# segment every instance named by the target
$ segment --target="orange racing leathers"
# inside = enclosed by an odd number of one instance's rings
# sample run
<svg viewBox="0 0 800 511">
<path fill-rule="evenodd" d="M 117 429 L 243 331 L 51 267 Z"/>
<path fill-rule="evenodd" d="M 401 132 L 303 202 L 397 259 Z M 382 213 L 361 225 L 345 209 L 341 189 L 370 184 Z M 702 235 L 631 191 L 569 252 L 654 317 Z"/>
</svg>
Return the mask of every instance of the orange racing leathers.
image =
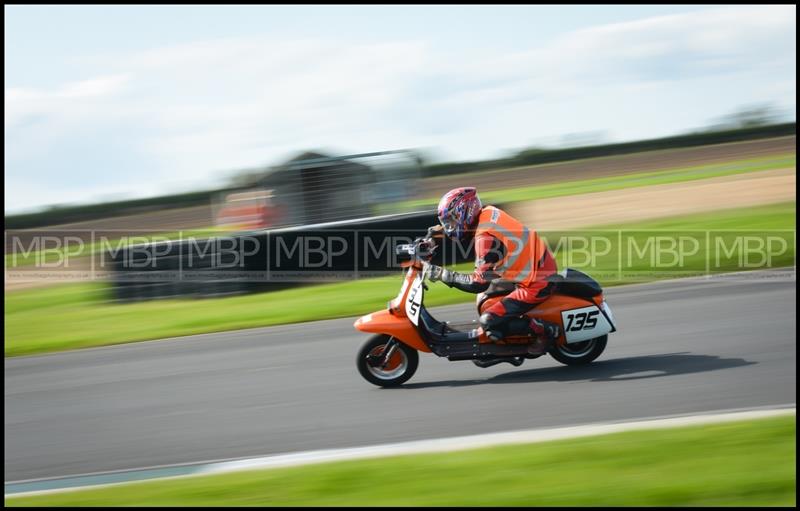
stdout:
<svg viewBox="0 0 800 511">
<path fill-rule="evenodd" d="M 530 230 L 507 213 L 493 206 L 487 206 L 482 209 L 478 218 L 474 239 L 476 260 L 474 273 L 470 274 L 460 274 L 449 271 L 447 277 L 442 279 L 447 285 L 469 292 L 478 293 L 486 290 L 492 280 L 498 279 L 515 282 L 516 289 L 485 311 L 481 323 L 488 319 L 488 328 L 495 329 L 500 328 L 510 319 L 523 314 L 550 296 L 555 285 L 547 279 L 557 272 L 557 265 L 548 247 L 535 231 Z"/>
</svg>

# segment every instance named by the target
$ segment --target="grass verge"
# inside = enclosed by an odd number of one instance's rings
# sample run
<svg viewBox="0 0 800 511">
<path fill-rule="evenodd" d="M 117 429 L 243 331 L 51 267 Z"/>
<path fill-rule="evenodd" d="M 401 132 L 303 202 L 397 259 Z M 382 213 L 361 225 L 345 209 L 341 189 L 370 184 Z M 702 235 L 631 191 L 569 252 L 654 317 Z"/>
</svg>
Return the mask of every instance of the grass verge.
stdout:
<svg viewBox="0 0 800 511">
<path fill-rule="evenodd" d="M 792 416 L 698 426 L 629 432 L 534 444 L 495 447 L 440 454 L 413 455 L 224 474 L 130 484 L 106 488 L 5 499 L 5 506 L 376 506 L 796 506 L 796 417 Z"/>
<path fill-rule="evenodd" d="M 97 282 L 60 285 L 41 289 L 19 290 L 5 295 L 5 356 L 14 356 L 195 334 L 359 315 L 378 309 L 397 294 L 401 281 L 399 271 L 396 276 L 311 286 L 260 294 L 210 299 L 159 300 L 128 304 L 115 304 L 107 301 L 110 291 L 108 284 Z M 654 234 L 684 235 L 688 238 L 699 236 L 695 229 L 740 229 L 757 235 L 765 229 L 786 229 L 774 235 L 786 240 L 786 251 L 768 262 L 771 267 L 794 265 L 795 202 L 722 211 L 619 226 L 632 232 L 623 245 L 631 240 L 641 249 Z M 618 254 L 613 251 L 594 257 L 587 247 L 564 245 L 556 253 L 560 269 L 569 266 L 584 270 L 607 286 L 684 276 L 706 270 L 706 260 L 703 249 L 685 259 L 682 272 L 669 267 L 661 271 L 653 271 L 653 257 L 649 254 L 625 262 L 625 267 L 620 271 Z M 435 283 L 426 296 L 426 306 L 432 306 L 473 301 L 473 296 Z M 721 272 L 749 269 L 735 254 L 720 260 L 711 270 Z M 577 239 L 600 235 L 617 240 L 617 232 L 607 227 L 598 230 L 571 231 L 565 236 Z M 563 238 L 566 233 L 542 233 L 553 246 Z M 720 230 L 720 238 L 724 240 L 737 234 Z M 458 267 L 469 272 L 470 263 Z M 725 248 L 732 247 L 729 239 Z"/>
</svg>

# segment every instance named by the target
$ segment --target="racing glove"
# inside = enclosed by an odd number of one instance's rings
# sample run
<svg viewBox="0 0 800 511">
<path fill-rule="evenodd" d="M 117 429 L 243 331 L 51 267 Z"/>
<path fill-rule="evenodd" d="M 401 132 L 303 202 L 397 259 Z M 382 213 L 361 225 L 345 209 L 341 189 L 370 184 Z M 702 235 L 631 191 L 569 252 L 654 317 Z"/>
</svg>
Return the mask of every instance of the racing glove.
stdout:
<svg viewBox="0 0 800 511">
<path fill-rule="evenodd" d="M 469 280 L 469 275 L 462 275 L 439 266 L 434 265 L 430 265 L 430 269 L 429 280 L 433 282 L 440 281 L 450 287 L 453 287 L 454 284 L 463 280 Z"/>
<path fill-rule="evenodd" d="M 432 263 L 429 267 L 429 273 L 428 278 L 431 282 L 442 281 L 444 274 L 447 270 L 440 266 L 434 265 Z"/>
</svg>

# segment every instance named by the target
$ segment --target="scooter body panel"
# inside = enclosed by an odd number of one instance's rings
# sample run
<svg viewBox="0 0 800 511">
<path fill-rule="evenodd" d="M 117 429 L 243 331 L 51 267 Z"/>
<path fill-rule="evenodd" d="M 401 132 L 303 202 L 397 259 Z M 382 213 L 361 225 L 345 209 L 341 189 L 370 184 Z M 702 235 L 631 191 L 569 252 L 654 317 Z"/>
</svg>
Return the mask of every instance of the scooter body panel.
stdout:
<svg viewBox="0 0 800 511">
<path fill-rule="evenodd" d="M 592 307 L 601 308 L 604 301 L 602 294 L 589 299 L 555 293 L 550 297 L 525 314 L 526 317 L 535 318 L 552 323 L 559 324 L 561 332 L 556 342 L 562 345 L 576 340 L 574 330 L 576 325 L 564 325 L 564 314 L 570 311 L 582 311 Z M 479 315 L 491 306 L 504 298 L 504 296 L 495 296 L 481 301 Z M 610 329 L 599 331 L 599 335 L 615 330 L 612 324 Z M 514 342 L 515 337 L 509 337 L 508 342 Z M 567 326 L 571 328 L 567 333 Z M 526 338 L 520 337 L 520 341 Z M 570 339 L 566 338 L 569 333 Z"/>
</svg>

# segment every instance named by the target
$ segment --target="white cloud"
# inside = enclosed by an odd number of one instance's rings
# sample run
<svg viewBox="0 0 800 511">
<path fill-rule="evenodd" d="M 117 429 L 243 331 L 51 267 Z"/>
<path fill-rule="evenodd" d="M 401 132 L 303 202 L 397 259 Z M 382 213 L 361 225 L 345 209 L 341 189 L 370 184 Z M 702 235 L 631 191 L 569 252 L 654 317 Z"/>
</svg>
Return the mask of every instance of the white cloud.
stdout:
<svg viewBox="0 0 800 511">
<path fill-rule="evenodd" d="M 108 58 L 97 76 L 49 91 L 9 88 L 5 90 L 7 155 L 7 171 L 16 172 L 33 161 L 56 172 L 85 164 L 85 154 L 71 154 L 72 162 L 45 160 L 40 153 L 50 144 L 69 146 L 75 137 L 96 137 L 98 146 L 113 138 L 121 150 L 110 154 L 103 170 L 136 160 L 149 183 L 206 186 L 222 176 L 225 170 L 275 163 L 275 159 L 304 148 L 331 147 L 346 151 L 365 151 L 417 146 L 440 147 L 451 158 L 493 157 L 498 150 L 522 146 L 541 136 L 609 129 L 615 137 L 646 136 L 697 126 L 699 118 L 710 119 L 739 104 L 773 99 L 784 106 L 795 101 L 795 6 L 737 6 L 589 28 L 566 33 L 544 46 L 498 55 L 478 47 L 450 53 L 425 40 L 357 44 L 323 39 L 277 40 L 267 37 L 233 38 L 198 42 Z M 774 87 L 757 83 L 774 80 Z"/>
<path fill-rule="evenodd" d="M 6 130 L 10 129 L 30 115 L 51 115 L 56 114 L 73 115 L 78 108 L 96 104 L 97 100 L 121 92 L 129 78 L 127 74 L 106 75 L 80 81 L 67 83 L 53 91 L 45 91 L 33 89 L 15 88 L 9 88 L 5 90 L 5 104 L 4 125 Z"/>
<path fill-rule="evenodd" d="M 563 35 L 546 47 L 533 50 L 516 57 L 529 73 L 533 73 L 537 68 L 553 72 L 558 80 L 569 81 L 582 79 L 593 82 L 611 83 L 635 80 L 695 78 L 762 65 L 764 60 L 775 59 L 785 64 L 795 61 L 795 6 L 751 6 L 745 7 L 717 8 L 699 12 L 657 17 L 584 29 Z"/>
</svg>

